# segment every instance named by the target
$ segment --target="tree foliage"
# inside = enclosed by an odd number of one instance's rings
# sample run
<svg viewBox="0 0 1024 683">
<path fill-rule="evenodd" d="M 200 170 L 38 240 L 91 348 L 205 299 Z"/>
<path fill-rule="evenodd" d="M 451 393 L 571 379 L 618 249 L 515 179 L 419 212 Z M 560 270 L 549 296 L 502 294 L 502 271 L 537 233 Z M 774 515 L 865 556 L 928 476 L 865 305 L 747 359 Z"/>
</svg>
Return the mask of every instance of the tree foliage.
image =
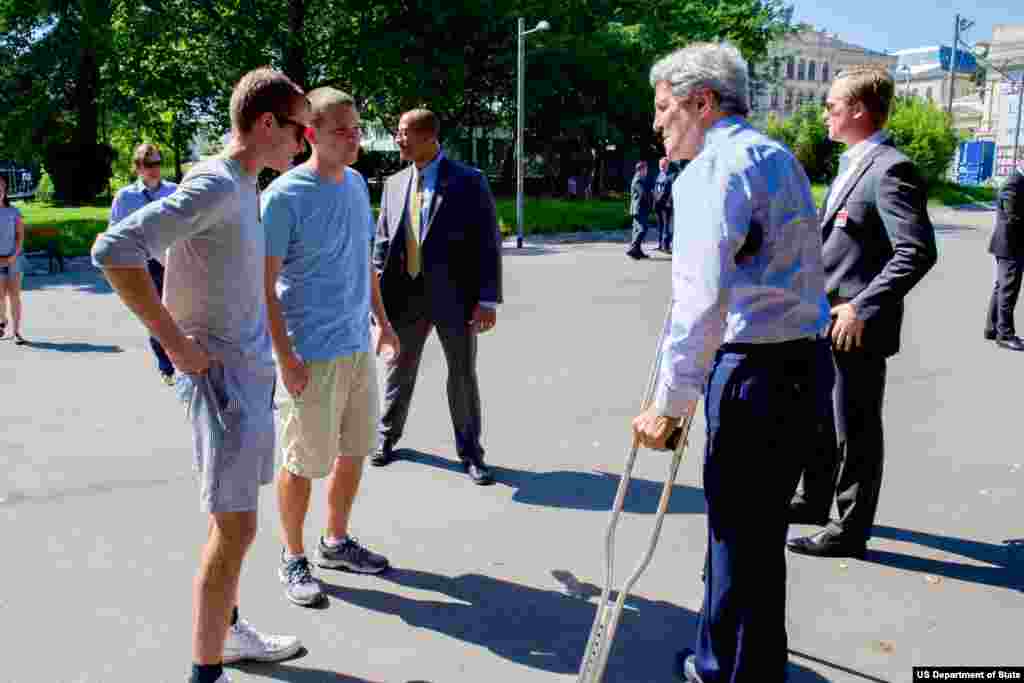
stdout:
<svg viewBox="0 0 1024 683">
<path fill-rule="evenodd" d="M 382 0 L 373 4 L 351 0 L 0 0 L 0 101 L 6 114 L 0 118 L 0 143 L 4 155 L 44 162 L 62 199 L 79 200 L 106 185 L 112 151 L 102 145 L 113 140 L 125 153 L 133 143 L 151 139 L 181 158 L 198 129 L 208 128 L 216 135 L 228 128 L 227 103 L 233 83 L 248 70 L 267 63 L 282 69 L 307 90 L 328 84 L 354 93 L 367 119 L 393 126 L 402 110 L 425 104 L 439 114 L 444 132 L 478 127 L 514 129 L 517 18 L 548 19 L 553 30 L 529 36 L 527 68 L 527 148 L 542 155 L 555 179 L 598 166 L 612 144 L 619 154 L 654 157 L 661 153 L 651 130 L 652 96 L 646 73 L 654 59 L 691 41 L 729 38 L 755 63 L 764 56 L 770 43 L 789 27 L 789 18 L 780 0 L 566 0 L 555 5 L 539 0 Z"/>
<path fill-rule="evenodd" d="M 893 107 L 888 124 L 894 142 L 907 156 L 911 158 L 926 181 L 934 183 L 942 179 L 953 158 L 954 153 L 960 140 L 956 131 L 951 127 L 949 116 L 934 103 L 917 97 L 901 98 L 894 100 Z"/>
</svg>

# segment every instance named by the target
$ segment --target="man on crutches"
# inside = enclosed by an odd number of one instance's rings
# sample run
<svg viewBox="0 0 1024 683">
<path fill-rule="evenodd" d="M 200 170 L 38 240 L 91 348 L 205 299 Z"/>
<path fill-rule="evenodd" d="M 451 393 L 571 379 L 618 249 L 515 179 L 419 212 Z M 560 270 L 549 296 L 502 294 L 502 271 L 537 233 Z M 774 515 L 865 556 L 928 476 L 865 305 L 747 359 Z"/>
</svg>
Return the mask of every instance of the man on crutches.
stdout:
<svg viewBox="0 0 1024 683">
<path fill-rule="evenodd" d="M 634 437 L 645 447 L 659 449 L 703 393 L 707 433 L 703 475 L 708 518 L 708 551 L 704 600 L 695 647 L 677 654 L 678 673 L 685 681 L 709 683 L 769 683 L 785 680 L 787 663 L 785 546 L 789 501 L 798 483 L 802 454 L 823 411 L 830 411 L 833 370 L 828 343 L 823 337 L 829 321 L 816 211 L 807 175 L 788 149 L 755 130 L 744 120 L 749 110 L 748 66 L 731 44 L 692 44 L 661 59 L 651 68 L 650 81 L 655 90 L 655 131 L 663 136 L 666 155 L 672 160 L 693 159 L 672 186 L 677 231 L 673 260 L 673 303 L 651 407 L 633 420 Z"/>
</svg>

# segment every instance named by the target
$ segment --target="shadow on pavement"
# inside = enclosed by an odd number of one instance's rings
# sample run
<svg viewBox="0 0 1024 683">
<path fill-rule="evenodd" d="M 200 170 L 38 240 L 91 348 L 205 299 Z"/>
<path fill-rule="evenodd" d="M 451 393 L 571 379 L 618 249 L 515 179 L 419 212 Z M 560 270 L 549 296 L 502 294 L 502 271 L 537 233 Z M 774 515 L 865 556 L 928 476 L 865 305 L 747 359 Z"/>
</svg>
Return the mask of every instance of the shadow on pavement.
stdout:
<svg viewBox="0 0 1024 683">
<path fill-rule="evenodd" d="M 530 472 L 491 464 L 496 483 L 514 488 L 513 501 L 527 505 L 580 510 L 603 511 L 611 509 L 620 478 L 617 474 L 577 471 Z M 665 483 L 633 477 L 624 504 L 624 512 L 636 514 L 654 514 Z M 703 489 L 676 484 L 667 510 L 668 514 L 703 514 L 705 509 Z M 409 449 L 396 449 L 397 455 L 403 460 L 460 473 L 464 470 L 460 463 L 431 454 Z"/>
<path fill-rule="evenodd" d="M 537 245 L 525 245 L 521 248 L 504 245 L 502 251 L 502 256 L 528 256 L 549 255 L 559 253 L 558 249 Z"/>
<path fill-rule="evenodd" d="M 116 345 L 98 345 L 81 342 L 51 342 L 35 341 L 27 339 L 26 347 L 49 351 L 54 351 L 66 353 L 123 353 L 125 349 Z"/>
<path fill-rule="evenodd" d="M 905 529 L 875 525 L 873 536 L 924 546 L 948 553 L 958 555 L 982 563 L 986 566 L 930 558 L 869 548 L 866 561 L 904 570 L 920 572 L 978 584 L 1007 588 L 1020 591 L 1024 590 L 1024 539 L 1010 539 L 998 544 L 937 535 Z"/>
<path fill-rule="evenodd" d="M 978 233 L 982 232 L 976 227 L 958 225 L 940 224 L 937 223 L 933 225 L 934 229 L 937 234 L 971 233 Z"/>
<path fill-rule="evenodd" d="M 599 593 L 598 586 L 577 583 L 569 571 L 551 572 L 571 593 L 539 589 L 479 574 L 464 574 L 452 577 L 407 569 L 394 569 L 380 577 L 406 588 L 443 594 L 451 600 L 414 599 L 383 591 L 334 586 L 324 582 L 324 588 L 334 599 L 377 612 L 397 616 L 411 626 L 428 629 L 461 641 L 484 647 L 498 656 L 528 667 L 559 674 L 576 674 L 597 607 L 589 598 Z M 678 681 L 673 672 L 674 652 L 693 643 L 698 615 L 675 604 L 632 596 L 628 597 L 611 652 L 605 678 L 606 683 L 671 682 Z M 816 683 L 826 680 L 808 670 L 791 665 L 791 682 Z"/>
</svg>

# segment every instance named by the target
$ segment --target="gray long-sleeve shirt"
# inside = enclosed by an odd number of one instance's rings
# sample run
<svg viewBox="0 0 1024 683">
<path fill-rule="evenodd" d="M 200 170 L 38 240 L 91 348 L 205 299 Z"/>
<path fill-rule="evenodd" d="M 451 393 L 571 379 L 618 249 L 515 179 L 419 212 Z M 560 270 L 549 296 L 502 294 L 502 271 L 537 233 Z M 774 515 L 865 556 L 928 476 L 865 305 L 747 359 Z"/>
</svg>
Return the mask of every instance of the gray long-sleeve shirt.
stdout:
<svg viewBox="0 0 1024 683">
<path fill-rule="evenodd" d="M 101 267 L 144 266 L 148 258 L 167 250 L 163 302 L 184 333 L 194 337 L 216 357 L 226 361 L 273 366 L 264 292 L 265 236 L 259 215 L 259 196 L 256 178 L 245 173 L 237 161 L 218 157 L 195 165 L 172 195 L 153 202 L 117 223 L 99 236 L 92 250 L 93 263 Z"/>
</svg>

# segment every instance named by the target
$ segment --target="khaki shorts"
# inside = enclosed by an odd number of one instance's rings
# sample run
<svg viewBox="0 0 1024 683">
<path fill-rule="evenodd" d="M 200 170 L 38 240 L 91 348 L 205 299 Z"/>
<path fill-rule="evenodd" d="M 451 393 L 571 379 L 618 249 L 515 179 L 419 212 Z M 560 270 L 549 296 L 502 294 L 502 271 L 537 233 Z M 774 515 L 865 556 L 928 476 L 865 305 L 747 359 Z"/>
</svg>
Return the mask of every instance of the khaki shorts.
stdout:
<svg viewBox="0 0 1024 683">
<path fill-rule="evenodd" d="M 370 353 L 361 352 L 327 361 L 312 361 L 304 363 L 311 374 L 307 386 L 297 399 L 289 395 L 278 374 L 278 394 L 283 399 L 280 405 L 282 466 L 294 475 L 309 478 L 322 478 L 329 474 L 337 456 L 366 457 L 375 449 L 379 407 L 375 359 Z"/>
</svg>

